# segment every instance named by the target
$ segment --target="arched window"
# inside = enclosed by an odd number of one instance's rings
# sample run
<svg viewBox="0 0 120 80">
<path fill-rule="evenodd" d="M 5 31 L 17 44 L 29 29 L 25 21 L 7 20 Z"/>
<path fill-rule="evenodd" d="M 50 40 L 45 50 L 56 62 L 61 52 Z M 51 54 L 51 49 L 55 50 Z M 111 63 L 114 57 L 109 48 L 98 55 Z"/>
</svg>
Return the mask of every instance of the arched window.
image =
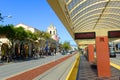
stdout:
<svg viewBox="0 0 120 80">
<path fill-rule="evenodd" d="M 52 31 L 50 31 L 50 34 L 52 34 Z"/>
</svg>

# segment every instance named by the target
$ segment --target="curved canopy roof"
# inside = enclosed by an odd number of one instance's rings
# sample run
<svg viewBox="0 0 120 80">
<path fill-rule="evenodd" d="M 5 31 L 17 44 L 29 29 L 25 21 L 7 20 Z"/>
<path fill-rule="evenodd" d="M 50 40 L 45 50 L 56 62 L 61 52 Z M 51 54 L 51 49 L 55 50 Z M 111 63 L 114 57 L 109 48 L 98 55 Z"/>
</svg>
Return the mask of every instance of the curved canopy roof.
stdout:
<svg viewBox="0 0 120 80">
<path fill-rule="evenodd" d="M 74 33 L 79 32 L 90 32 L 94 31 L 97 32 L 98 30 L 98 34 L 96 35 L 100 35 L 101 34 L 99 30 L 102 30 L 104 34 L 102 36 L 105 34 L 105 36 L 107 35 L 107 31 L 112 30 L 120 30 L 120 0 L 48 0 L 49 3 L 56 13 L 65 26 L 72 36 L 74 39 Z"/>
<path fill-rule="evenodd" d="M 120 0 L 66 0 L 66 2 L 69 14 L 71 18 L 73 27 L 75 28 L 73 29 L 77 32 L 78 31 L 86 31 L 100 29 L 113 29 L 120 28 Z"/>
</svg>

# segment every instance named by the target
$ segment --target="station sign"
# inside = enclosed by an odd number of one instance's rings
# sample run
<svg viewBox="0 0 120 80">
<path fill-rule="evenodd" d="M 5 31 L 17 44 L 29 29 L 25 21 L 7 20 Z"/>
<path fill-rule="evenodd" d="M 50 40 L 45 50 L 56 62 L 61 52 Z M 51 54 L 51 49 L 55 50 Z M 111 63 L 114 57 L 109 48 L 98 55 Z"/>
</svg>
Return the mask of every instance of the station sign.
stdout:
<svg viewBox="0 0 120 80">
<path fill-rule="evenodd" d="M 116 30 L 118 31 L 108 31 L 108 38 L 120 38 L 120 30 Z"/>
<path fill-rule="evenodd" d="M 95 36 L 95 32 L 84 32 L 82 33 L 75 33 L 74 36 L 75 34 L 75 39 L 95 39 L 96 35 Z"/>
</svg>

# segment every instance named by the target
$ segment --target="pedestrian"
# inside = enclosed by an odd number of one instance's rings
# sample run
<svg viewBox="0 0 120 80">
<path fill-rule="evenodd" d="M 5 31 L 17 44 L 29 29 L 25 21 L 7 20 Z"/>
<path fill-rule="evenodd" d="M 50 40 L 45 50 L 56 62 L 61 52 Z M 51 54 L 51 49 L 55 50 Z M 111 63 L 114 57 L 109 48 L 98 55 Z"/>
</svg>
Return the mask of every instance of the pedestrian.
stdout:
<svg viewBox="0 0 120 80">
<path fill-rule="evenodd" d="M 2 59 L 2 55 L 0 53 L 0 62 L 2 62 L 1 59 Z"/>
<path fill-rule="evenodd" d="M 39 55 L 41 58 L 42 54 L 42 50 L 39 51 Z"/>
</svg>

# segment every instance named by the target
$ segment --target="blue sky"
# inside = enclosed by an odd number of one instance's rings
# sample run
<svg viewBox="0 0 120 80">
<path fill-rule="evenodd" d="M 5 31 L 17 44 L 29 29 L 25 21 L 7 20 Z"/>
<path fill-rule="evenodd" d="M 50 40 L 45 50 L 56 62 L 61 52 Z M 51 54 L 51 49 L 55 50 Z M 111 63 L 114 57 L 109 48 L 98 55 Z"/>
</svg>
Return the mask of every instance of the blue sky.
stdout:
<svg viewBox="0 0 120 80">
<path fill-rule="evenodd" d="M 57 28 L 58 34 L 59 35 L 61 39 L 60 38 L 60 42 L 69 41 L 70 41 L 71 44 L 75 44 L 73 40 L 66 29 L 56 15 L 47 2 L 47 0 L 0 0 L 0 11 L 2 14 L 2 16 L 12 15 L 12 18 L 5 18 L 4 22 L 0 22 L 0 24 L 6 25 L 4 24 L 12 24 L 17 25 L 15 24 L 23 23 L 29 26 L 31 26 L 40 30 L 45 31 L 46 31 L 47 27 L 51 24 L 52 24 Z"/>
</svg>

